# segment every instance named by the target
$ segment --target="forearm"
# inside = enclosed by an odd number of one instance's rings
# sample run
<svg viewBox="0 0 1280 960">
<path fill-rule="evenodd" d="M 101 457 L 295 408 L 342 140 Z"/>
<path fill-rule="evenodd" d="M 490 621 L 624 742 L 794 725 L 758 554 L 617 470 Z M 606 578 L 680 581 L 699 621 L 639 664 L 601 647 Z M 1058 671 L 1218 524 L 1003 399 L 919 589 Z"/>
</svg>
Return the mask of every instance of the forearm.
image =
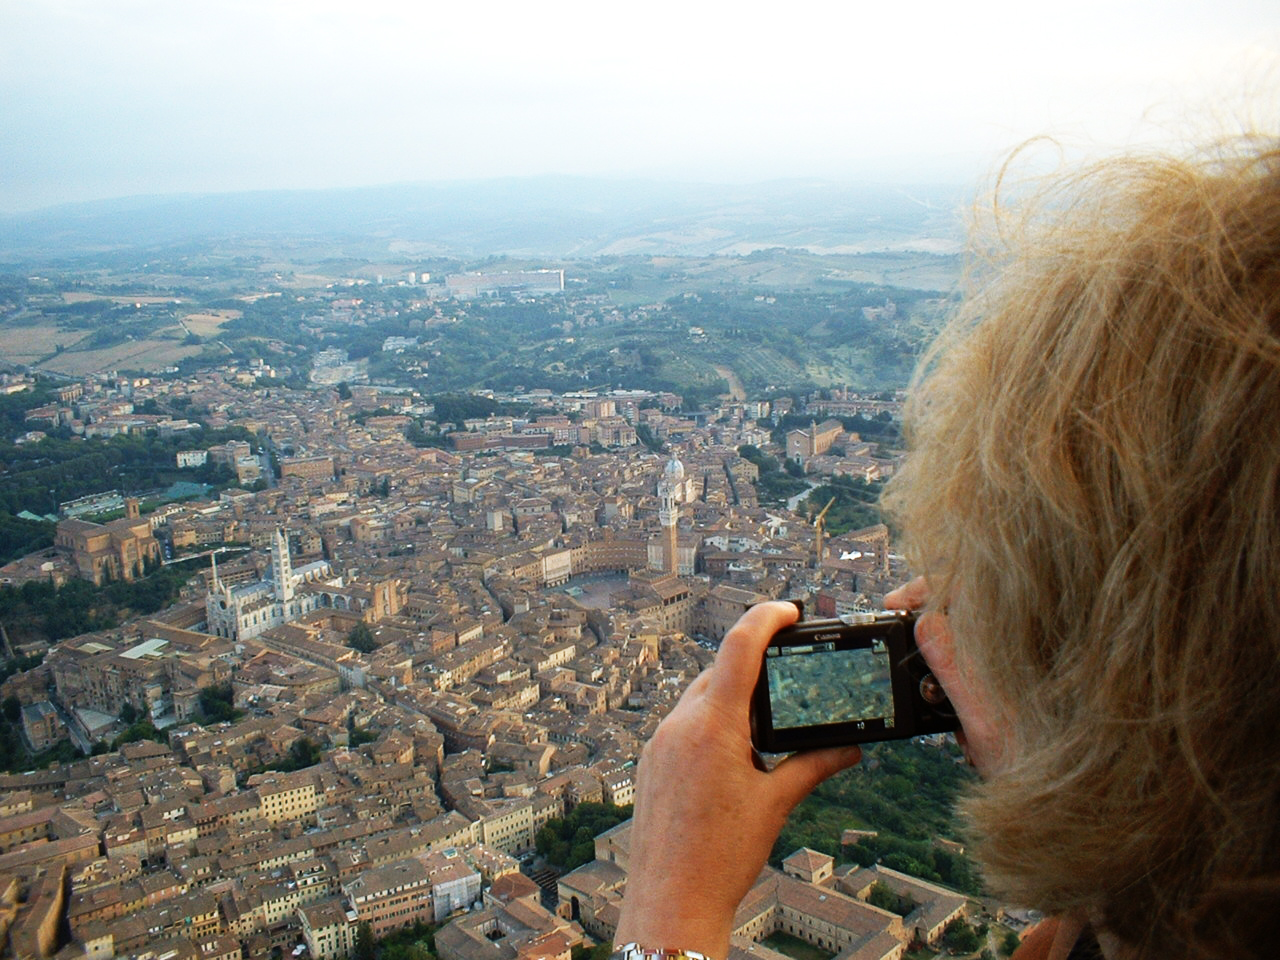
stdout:
<svg viewBox="0 0 1280 960">
<path fill-rule="evenodd" d="M 725 960 L 737 905 L 756 879 L 791 808 L 821 780 L 859 760 L 858 748 L 839 748 L 794 755 L 768 773 L 753 766 L 749 729 L 749 702 L 766 642 L 779 629 L 796 620 L 794 605 L 770 602 L 751 609 L 727 635 L 714 665 L 698 677 L 646 747 L 639 767 L 635 816 L 632 829 L 629 874 L 615 944 L 637 942 L 648 948 L 698 951 L 715 960 Z"/>
</svg>

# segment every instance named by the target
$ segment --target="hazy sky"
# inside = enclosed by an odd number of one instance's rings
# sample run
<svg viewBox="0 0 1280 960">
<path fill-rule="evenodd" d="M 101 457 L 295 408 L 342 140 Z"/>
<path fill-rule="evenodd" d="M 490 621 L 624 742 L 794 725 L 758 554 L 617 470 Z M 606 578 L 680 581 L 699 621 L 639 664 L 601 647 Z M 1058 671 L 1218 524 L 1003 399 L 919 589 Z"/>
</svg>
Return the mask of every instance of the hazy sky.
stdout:
<svg viewBox="0 0 1280 960">
<path fill-rule="evenodd" d="M 12 212 L 70 200 L 163 192 L 337 186 L 550 173 L 726 180 L 803 176 L 968 181 L 1010 145 L 1042 132 L 1109 146 L 1164 136 L 1210 108 L 1229 119 L 1247 95 L 1264 121 L 1276 125 L 1280 68 L 1280 3 L 1271 0 L 1089 0 L 1041 5 L 1033 0 L 760 2 L 594 2 L 239 0 L 0 0 L 0 212 Z"/>
</svg>

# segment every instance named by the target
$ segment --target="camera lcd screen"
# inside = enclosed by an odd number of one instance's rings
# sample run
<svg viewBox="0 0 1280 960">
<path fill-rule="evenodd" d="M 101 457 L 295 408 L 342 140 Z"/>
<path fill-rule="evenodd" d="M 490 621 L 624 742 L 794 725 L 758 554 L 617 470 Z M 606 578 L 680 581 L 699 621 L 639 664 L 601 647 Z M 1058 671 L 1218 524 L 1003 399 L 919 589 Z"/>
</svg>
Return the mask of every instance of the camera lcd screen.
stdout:
<svg viewBox="0 0 1280 960">
<path fill-rule="evenodd" d="M 865 721 L 882 721 L 885 728 L 894 727 L 894 703 L 889 653 L 883 640 L 875 639 L 870 647 L 840 648 L 833 642 L 768 648 L 765 660 L 773 728 L 781 730 L 820 725 Z"/>
</svg>

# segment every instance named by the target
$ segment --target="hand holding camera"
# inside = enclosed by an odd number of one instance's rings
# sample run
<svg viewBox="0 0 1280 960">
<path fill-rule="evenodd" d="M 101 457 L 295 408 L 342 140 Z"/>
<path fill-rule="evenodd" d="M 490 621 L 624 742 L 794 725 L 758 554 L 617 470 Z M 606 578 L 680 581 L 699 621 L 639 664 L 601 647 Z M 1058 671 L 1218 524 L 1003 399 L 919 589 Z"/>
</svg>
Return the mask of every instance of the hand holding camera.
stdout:
<svg viewBox="0 0 1280 960">
<path fill-rule="evenodd" d="M 759 873 L 790 810 L 820 781 L 860 760 L 857 747 L 811 750 L 786 758 L 767 772 L 753 765 L 750 732 L 750 702 L 765 647 L 777 633 L 796 619 L 795 605 L 771 601 L 750 608 L 726 636 L 712 666 L 697 677 L 646 746 L 639 768 L 628 883 L 615 941 L 671 946 L 725 958 L 734 910 Z"/>
</svg>

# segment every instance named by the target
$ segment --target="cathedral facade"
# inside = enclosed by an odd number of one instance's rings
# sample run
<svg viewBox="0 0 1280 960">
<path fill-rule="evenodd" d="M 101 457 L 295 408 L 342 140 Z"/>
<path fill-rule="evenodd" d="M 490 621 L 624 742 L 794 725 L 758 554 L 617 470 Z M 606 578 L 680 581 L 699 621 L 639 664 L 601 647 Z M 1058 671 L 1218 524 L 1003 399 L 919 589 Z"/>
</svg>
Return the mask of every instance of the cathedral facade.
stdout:
<svg viewBox="0 0 1280 960">
<path fill-rule="evenodd" d="M 206 620 L 208 633 L 237 640 L 250 639 L 272 628 L 292 621 L 324 604 L 323 595 L 315 591 L 297 589 L 308 584 L 329 584 L 333 579 L 333 572 L 328 562 L 321 559 L 293 570 L 288 544 L 283 531 L 278 528 L 273 536 L 271 574 L 269 579 L 236 585 L 224 585 L 218 578 L 215 558 L 211 586 L 206 598 Z"/>
</svg>

